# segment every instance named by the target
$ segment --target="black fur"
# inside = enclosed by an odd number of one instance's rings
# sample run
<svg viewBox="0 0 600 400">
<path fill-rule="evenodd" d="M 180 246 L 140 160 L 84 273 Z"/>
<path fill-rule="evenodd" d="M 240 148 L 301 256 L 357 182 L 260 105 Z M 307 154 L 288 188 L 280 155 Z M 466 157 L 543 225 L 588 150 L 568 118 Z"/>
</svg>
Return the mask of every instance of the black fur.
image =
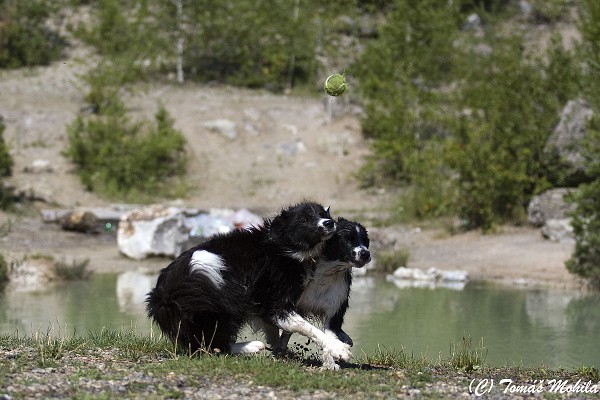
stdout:
<svg viewBox="0 0 600 400">
<path fill-rule="evenodd" d="M 317 203 L 305 202 L 284 210 L 272 220 L 266 220 L 264 226 L 215 236 L 202 244 L 184 252 L 160 273 L 156 287 L 147 295 L 147 315 L 154 320 L 167 337 L 193 352 L 201 348 L 228 352 L 243 324 L 256 317 L 269 324 L 276 324 L 277 318 L 283 318 L 295 309 L 310 270 L 311 259 L 319 257 L 325 240 L 331 237 L 335 229 L 335 225 L 328 211 Z M 225 267 L 220 272 L 224 283 L 220 286 L 204 274 L 193 272 L 190 263 L 194 252 L 203 250 L 220 257 Z"/>
</svg>

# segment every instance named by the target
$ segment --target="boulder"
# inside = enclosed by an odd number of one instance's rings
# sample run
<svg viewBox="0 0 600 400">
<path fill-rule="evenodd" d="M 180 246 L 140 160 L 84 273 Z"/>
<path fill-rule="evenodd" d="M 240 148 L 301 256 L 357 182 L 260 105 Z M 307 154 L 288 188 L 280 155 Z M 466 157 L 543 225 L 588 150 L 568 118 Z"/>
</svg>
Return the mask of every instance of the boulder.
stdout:
<svg viewBox="0 0 600 400">
<path fill-rule="evenodd" d="M 545 223 L 541 230 L 542 235 L 546 238 L 552 241 L 564 243 L 565 242 L 572 242 L 575 240 L 571 223 L 571 218 L 563 218 L 561 219 L 548 219 Z"/>
<path fill-rule="evenodd" d="M 305 153 L 307 151 L 306 147 L 300 138 L 296 140 L 292 142 L 283 143 L 279 145 L 277 149 L 277 154 L 281 155 L 290 156 L 294 156 L 301 153 Z"/>
<path fill-rule="evenodd" d="M 48 160 L 41 159 L 37 159 L 32 162 L 30 166 L 24 167 L 23 171 L 26 173 L 38 174 L 43 173 L 50 173 L 54 172 L 54 169 Z"/>
<path fill-rule="evenodd" d="M 59 222 L 62 228 L 66 230 L 87 233 L 98 233 L 100 230 L 100 223 L 95 214 L 87 210 L 79 209 L 66 213 L 59 218 Z"/>
<path fill-rule="evenodd" d="M 108 207 L 83 207 L 75 209 L 42 209 L 40 212 L 43 222 L 48 223 L 58 223 L 62 225 L 64 229 L 86 232 L 91 231 L 104 230 L 108 227 L 117 226 L 119 220 L 126 214 L 139 206 L 123 204 L 114 204 Z M 70 228 L 71 225 L 79 226 L 78 219 L 88 220 L 88 226 L 93 226 L 89 222 L 95 220 L 95 229 L 84 229 Z"/>
<path fill-rule="evenodd" d="M 141 259 L 151 256 L 157 256 L 161 255 L 174 257 L 180 254 L 185 248 L 188 242 L 188 230 L 184 223 L 184 213 L 181 209 L 174 207 L 167 207 L 160 205 L 154 205 L 134 210 L 124 215 L 120 221 L 117 232 L 117 241 L 119 249 L 124 255 L 134 259 Z"/>
<path fill-rule="evenodd" d="M 561 113 L 559 122 L 553 133 L 549 138 L 545 146 L 545 152 L 551 162 L 558 156 L 561 168 L 567 168 L 566 174 L 568 179 L 573 180 L 585 173 L 584 159 L 582 152 L 585 138 L 587 134 L 587 124 L 589 120 L 593 115 L 593 111 L 590 105 L 582 99 L 568 101 Z"/>
<path fill-rule="evenodd" d="M 244 229 L 252 227 L 260 227 L 263 223 L 263 218 L 243 208 L 238 210 L 213 208 L 207 213 L 202 212 L 186 216 L 184 223 L 189 230 L 191 238 L 207 238 L 215 234 L 227 233 L 235 229 Z"/>
<path fill-rule="evenodd" d="M 203 213 L 185 218 L 184 223 L 188 229 L 191 237 L 206 238 L 216 234 L 227 233 L 235 228 L 234 224 L 225 217 L 220 215 L 216 215 L 209 213 Z"/>
<path fill-rule="evenodd" d="M 394 271 L 394 273 L 390 276 L 394 279 L 412 280 L 421 281 L 432 281 L 455 282 L 467 282 L 469 279 L 469 275 L 467 271 L 457 270 L 441 270 L 432 267 L 425 271 L 418 268 L 414 268 L 400 267 Z"/>
<path fill-rule="evenodd" d="M 416 268 L 411 268 L 401 267 L 395 270 L 393 274 L 387 276 L 387 280 L 393 283 L 399 288 L 414 288 L 412 287 L 436 289 L 437 288 L 447 288 L 457 290 L 463 290 L 469 279 L 469 275 L 467 271 L 457 270 L 440 270 L 436 268 L 430 268 L 426 271 Z"/>
<path fill-rule="evenodd" d="M 203 123 L 202 126 L 213 132 L 218 133 L 231 140 L 236 139 L 238 134 L 237 132 L 236 123 L 230 120 L 226 119 L 215 119 Z"/>
<path fill-rule="evenodd" d="M 527 209 L 528 217 L 528 221 L 532 226 L 539 227 L 543 226 L 548 219 L 563 219 L 568 217 L 575 209 L 575 204 L 566 201 L 565 196 L 571 193 L 573 189 L 565 188 L 553 188 L 533 197 L 529 204 Z"/>
<path fill-rule="evenodd" d="M 43 257 L 37 257 L 35 258 L 27 258 L 19 260 L 15 260 L 11 263 L 11 267 L 9 271 L 9 285 L 10 289 L 19 292 L 33 292 L 47 289 L 49 284 L 52 282 L 54 276 L 52 269 L 54 262 L 51 258 Z"/>
</svg>

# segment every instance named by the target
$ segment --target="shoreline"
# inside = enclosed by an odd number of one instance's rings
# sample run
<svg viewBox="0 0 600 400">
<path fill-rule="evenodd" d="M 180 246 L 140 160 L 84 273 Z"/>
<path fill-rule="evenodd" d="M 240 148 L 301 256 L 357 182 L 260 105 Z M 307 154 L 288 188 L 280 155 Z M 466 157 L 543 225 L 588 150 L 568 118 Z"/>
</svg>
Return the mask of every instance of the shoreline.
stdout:
<svg viewBox="0 0 600 400">
<path fill-rule="evenodd" d="M 538 229 L 527 227 L 504 227 L 500 233 L 484 235 L 476 231 L 450 235 L 441 229 L 422 229 L 404 225 L 389 226 L 391 227 L 369 229 L 372 251 L 376 264 L 378 251 L 404 249 L 410 253 L 408 267 L 426 270 L 433 267 L 442 270 L 463 270 L 469 273 L 470 282 L 489 282 L 514 287 L 586 290 L 585 280 L 569 273 L 564 264 L 573 251 L 574 243 L 557 243 L 544 239 Z M 8 263 L 32 255 L 51 256 L 56 260 L 90 260 L 88 268 L 96 273 L 111 272 L 115 273 L 136 270 L 155 272 L 166 266 L 172 260 L 167 257 L 155 257 L 139 261 L 130 259 L 119 253 L 114 234 L 86 234 L 64 231 L 56 224 L 43 223 L 38 217 L 13 217 L 8 233 L 0 238 L 0 251 Z"/>
</svg>

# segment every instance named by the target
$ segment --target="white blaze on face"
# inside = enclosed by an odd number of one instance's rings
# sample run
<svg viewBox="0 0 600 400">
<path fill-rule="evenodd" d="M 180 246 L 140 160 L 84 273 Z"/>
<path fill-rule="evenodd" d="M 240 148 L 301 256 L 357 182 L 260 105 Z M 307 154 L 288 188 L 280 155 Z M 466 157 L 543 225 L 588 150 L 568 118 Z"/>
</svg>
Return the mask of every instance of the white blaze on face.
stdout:
<svg viewBox="0 0 600 400">
<path fill-rule="evenodd" d="M 328 238 L 332 236 L 335 230 L 335 223 L 333 223 L 333 226 L 329 227 L 326 226 L 326 223 L 329 221 L 333 222 L 334 221 L 329 218 L 320 218 L 317 224 L 318 228 L 320 228 L 324 230 L 326 232 L 330 232 L 330 236 L 326 237 Z"/>
<path fill-rule="evenodd" d="M 190 262 L 191 272 L 201 274 L 208 278 L 218 289 L 224 284 L 224 280 L 222 276 L 222 272 L 226 267 L 226 266 L 223 260 L 219 255 L 203 250 L 197 250 L 192 255 Z"/>
<path fill-rule="evenodd" d="M 366 246 L 362 245 L 353 248 L 352 253 L 354 260 L 357 262 L 361 261 L 361 252 L 365 251 L 369 251 L 368 250 Z"/>
</svg>

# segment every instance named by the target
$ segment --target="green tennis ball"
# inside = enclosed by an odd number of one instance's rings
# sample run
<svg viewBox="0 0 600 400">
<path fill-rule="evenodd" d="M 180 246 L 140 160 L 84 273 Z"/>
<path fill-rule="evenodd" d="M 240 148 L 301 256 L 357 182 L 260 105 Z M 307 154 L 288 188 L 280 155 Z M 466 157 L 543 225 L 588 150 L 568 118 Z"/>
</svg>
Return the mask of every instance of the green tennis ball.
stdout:
<svg viewBox="0 0 600 400">
<path fill-rule="evenodd" d="M 331 96 L 339 96 L 343 94 L 348 88 L 348 84 L 347 84 L 345 75 L 341 74 L 334 74 L 329 76 L 326 80 L 324 85 L 324 89 L 327 94 Z"/>
</svg>

